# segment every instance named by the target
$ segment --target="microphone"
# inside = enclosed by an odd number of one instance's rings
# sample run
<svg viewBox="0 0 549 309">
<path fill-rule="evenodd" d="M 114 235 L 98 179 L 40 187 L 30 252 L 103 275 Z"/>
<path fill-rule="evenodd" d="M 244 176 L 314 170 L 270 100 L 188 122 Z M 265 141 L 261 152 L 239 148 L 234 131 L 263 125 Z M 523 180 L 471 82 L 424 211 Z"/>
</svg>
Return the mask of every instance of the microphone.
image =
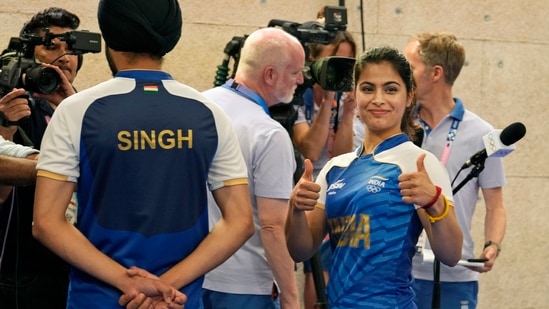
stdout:
<svg viewBox="0 0 549 309">
<path fill-rule="evenodd" d="M 502 130 L 494 130 L 483 136 L 483 140 L 485 149 L 479 151 L 463 164 L 462 169 L 466 168 L 472 165 L 476 165 L 484 161 L 488 157 L 504 157 L 515 149 L 514 143 L 521 139 L 525 135 L 526 131 L 525 125 L 519 122 L 515 122 L 508 126 Z"/>
</svg>

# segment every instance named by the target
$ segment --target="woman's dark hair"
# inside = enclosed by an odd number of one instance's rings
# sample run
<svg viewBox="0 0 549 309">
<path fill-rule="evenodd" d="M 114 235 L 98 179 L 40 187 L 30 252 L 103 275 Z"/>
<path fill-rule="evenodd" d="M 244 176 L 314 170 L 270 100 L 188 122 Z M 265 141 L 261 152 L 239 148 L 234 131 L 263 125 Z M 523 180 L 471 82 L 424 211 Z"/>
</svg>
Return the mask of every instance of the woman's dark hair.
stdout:
<svg viewBox="0 0 549 309">
<path fill-rule="evenodd" d="M 370 64 L 379 64 L 383 62 L 389 63 L 401 77 L 405 84 L 407 94 L 413 93 L 415 90 L 415 86 L 411 66 L 403 54 L 397 49 L 387 46 L 379 46 L 368 50 L 358 57 L 354 69 L 354 82 L 355 88 L 362 71 Z M 412 103 L 405 111 L 401 123 L 401 130 L 413 140 L 415 136 L 415 132 L 419 128 L 414 115 L 414 111 L 416 108 L 415 96 Z"/>
</svg>

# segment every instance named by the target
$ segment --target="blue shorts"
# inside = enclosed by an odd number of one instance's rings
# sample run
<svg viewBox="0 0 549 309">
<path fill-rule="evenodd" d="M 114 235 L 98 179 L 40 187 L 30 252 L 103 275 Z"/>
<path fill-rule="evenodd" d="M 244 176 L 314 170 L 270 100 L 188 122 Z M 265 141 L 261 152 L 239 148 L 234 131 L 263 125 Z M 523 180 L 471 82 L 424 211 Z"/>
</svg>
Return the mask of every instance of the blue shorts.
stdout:
<svg viewBox="0 0 549 309">
<path fill-rule="evenodd" d="M 478 299 L 478 281 L 471 281 L 467 282 L 440 282 L 440 307 L 446 309 L 474 309 L 477 307 Z M 413 286 L 416 296 L 414 301 L 419 309 L 432 309 L 433 281 L 415 279 Z"/>
<path fill-rule="evenodd" d="M 239 294 L 226 293 L 202 289 L 202 294 L 204 306 L 205 309 L 231 309 L 254 308 L 274 309 L 279 308 L 273 299 L 272 295 L 261 295 Z"/>
<path fill-rule="evenodd" d="M 331 246 L 329 241 L 323 241 L 320 246 L 318 252 L 320 255 L 322 266 L 323 271 L 324 271 L 328 272 L 330 268 L 332 257 L 332 251 Z M 306 273 L 310 273 L 312 272 L 312 268 L 310 260 L 307 260 L 303 262 L 303 272 Z"/>
</svg>

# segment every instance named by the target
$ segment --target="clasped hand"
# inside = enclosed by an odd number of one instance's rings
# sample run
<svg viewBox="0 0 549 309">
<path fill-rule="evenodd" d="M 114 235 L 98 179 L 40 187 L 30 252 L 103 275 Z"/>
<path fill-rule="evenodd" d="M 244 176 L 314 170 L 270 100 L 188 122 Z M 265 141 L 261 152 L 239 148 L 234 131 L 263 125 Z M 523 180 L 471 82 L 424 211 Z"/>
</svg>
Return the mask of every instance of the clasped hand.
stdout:
<svg viewBox="0 0 549 309">
<path fill-rule="evenodd" d="M 119 299 L 119 305 L 123 306 L 129 309 L 182 309 L 188 298 L 182 293 L 174 288 L 163 282 L 156 276 L 146 271 L 146 270 L 135 267 L 132 267 L 127 270 L 127 274 L 133 281 L 133 288 L 129 291 L 124 291 L 124 293 Z"/>
</svg>

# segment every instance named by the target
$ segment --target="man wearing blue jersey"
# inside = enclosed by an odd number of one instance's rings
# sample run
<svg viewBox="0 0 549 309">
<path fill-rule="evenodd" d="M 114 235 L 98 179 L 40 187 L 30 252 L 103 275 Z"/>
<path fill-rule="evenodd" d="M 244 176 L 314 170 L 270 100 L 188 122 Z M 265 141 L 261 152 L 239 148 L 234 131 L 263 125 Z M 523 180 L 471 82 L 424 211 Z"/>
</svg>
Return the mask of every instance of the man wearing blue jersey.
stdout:
<svg viewBox="0 0 549 309">
<path fill-rule="evenodd" d="M 377 47 L 369 50 L 357 59 L 354 76 L 355 96 L 360 117 L 365 124 L 365 135 L 362 145 L 356 151 L 335 157 L 326 164 L 313 184 L 312 179 L 312 165 L 307 159 L 305 173 L 292 192 L 286 227 L 286 236 L 289 250 L 295 260 L 302 260 L 311 256 L 320 244 L 326 232 L 329 232 L 333 251 L 333 257 L 327 289 L 328 302 L 331 309 L 369 308 L 392 308 L 415 309 L 413 288 L 412 262 L 418 237 L 424 228 L 432 243 L 434 253 L 441 262 L 450 265 L 456 265 L 461 255 L 462 235 L 456 220 L 453 208 L 452 194 L 447 173 L 436 157 L 414 145 L 408 138 L 415 127 L 412 112 L 415 107 L 412 71 L 403 54 L 391 47 Z"/>
<path fill-rule="evenodd" d="M 114 78 L 70 97 L 57 110 L 45 134 L 37 167 L 38 172 L 33 232 L 36 238 L 73 265 L 70 280 L 68 308 L 113 308 L 122 305 L 164 305 L 180 307 L 185 303 L 186 308 L 202 308 L 201 289 L 204 274 L 228 258 L 250 237 L 253 230 L 246 169 L 234 131 L 226 115 L 197 91 L 176 81 L 162 69 L 162 57 L 174 48 L 180 37 L 182 25 L 181 11 L 177 0 L 148 1 L 144 0 L 103 0 L 99 2 L 98 17 Z M 223 218 L 210 232 L 208 225 L 207 189 L 212 191 Z M 74 227 L 64 220 L 64 210 L 75 188 L 78 195 L 78 226 Z"/>
</svg>

